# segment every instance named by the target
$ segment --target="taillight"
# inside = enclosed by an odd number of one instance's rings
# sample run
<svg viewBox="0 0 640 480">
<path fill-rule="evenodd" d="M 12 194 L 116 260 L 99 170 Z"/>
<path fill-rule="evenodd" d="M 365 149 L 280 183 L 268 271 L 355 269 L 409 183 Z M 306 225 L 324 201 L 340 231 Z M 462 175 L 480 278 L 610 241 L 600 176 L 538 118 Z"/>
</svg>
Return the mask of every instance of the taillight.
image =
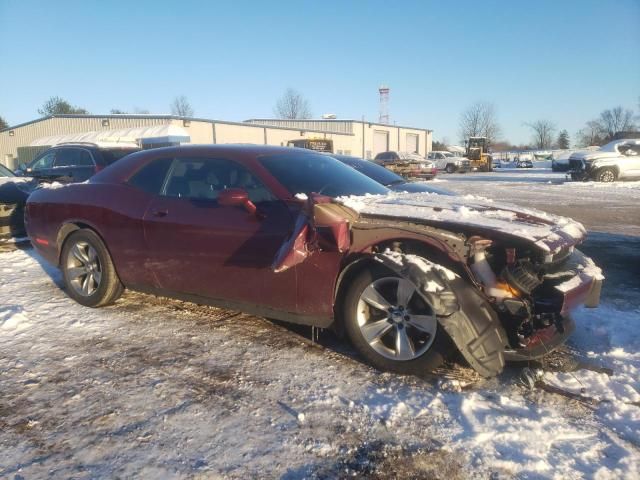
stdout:
<svg viewBox="0 0 640 480">
<path fill-rule="evenodd" d="M 100 165 L 96 165 L 94 171 L 94 173 L 97 173 L 104 169 L 104 166 Z"/>
</svg>

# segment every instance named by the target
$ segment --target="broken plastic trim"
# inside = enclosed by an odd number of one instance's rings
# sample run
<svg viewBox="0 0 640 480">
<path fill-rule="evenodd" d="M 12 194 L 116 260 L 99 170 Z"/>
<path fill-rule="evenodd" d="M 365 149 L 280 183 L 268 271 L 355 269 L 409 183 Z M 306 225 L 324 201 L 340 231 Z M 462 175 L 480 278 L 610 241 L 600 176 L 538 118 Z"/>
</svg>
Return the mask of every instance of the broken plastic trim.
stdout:
<svg viewBox="0 0 640 480">
<path fill-rule="evenodd" d="M 440 324 L 449 335 L 470 366 L 484 377 L 491 377 L 500 373 L 505 366 L 504 351 L 506 340 L 506 334 L 497 316 L 491 307 L 475 289 L 457 275 L 447 275 L 447 270 L 423 257 L 394 253 L 392 258 L 387 254 L 373 254 L 375 258 L 391 270 L 414 285 L 417 291 L 428 304 L 432 306 Z M 425 271 L 415 260 L 432 268 Z"/>
</svg>

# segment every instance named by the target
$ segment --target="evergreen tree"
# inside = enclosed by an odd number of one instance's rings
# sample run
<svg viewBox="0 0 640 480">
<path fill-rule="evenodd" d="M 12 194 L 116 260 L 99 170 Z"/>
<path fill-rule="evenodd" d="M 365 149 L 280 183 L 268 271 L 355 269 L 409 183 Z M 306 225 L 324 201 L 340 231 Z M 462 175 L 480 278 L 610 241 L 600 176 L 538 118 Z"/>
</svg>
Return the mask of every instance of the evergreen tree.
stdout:
<svg viewBox="0 0 640 480">
<path fill-rule="evenodd" d="M 570 139 L 569 134 L 566 129 L 563 129 L 559 134 L 557 141 L 557 145 L 559 149 L 568 149 L 570 146 Z"/>
</svg>

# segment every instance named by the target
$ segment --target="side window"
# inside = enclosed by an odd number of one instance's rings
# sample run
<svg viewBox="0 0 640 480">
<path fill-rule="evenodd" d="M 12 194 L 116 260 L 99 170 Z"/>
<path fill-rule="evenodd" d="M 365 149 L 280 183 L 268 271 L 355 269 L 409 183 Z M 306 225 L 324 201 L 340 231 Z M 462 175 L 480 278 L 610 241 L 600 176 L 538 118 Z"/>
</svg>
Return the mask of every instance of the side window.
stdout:
<svg viewBox="0 0 640 480">
<path fill-rule="evenodd" d="M 249 170 L 235 162 L 224 159 L 194 158 L 177 158 L 174 162 L 164 192 L 166 196 L 183 197 L 193 199 L 216 200 L 221 191 L 228 188 L 241 188 L 248 192 L 249 198 L 252 202 L 258 203 L 277 199 Z"/>
<path fill-rule="evenodd" d="M 65 148 L 57 150 L 55 165 L 57 167 L 93 166 L 95 166 L 91 155 L 87 150 L 78 148 Z"/>
<path fill-rule="evenodd" d="M 127 183 L 146 192 L 153 194 L 159 194 L 161 191 L 168 171 L 173 159 L 171 158 L 160 158 L 152 161 L 143 167 L 130 178 Z"/>
<path fill-rule="evenodd" d="M 56 155 L 56 151 L 52 151 L 47 153 L 43 156 L 36 160 L 30 165 L 30 169 L 34 171 L 50 168 L 52 168 Z"/>
</svg>

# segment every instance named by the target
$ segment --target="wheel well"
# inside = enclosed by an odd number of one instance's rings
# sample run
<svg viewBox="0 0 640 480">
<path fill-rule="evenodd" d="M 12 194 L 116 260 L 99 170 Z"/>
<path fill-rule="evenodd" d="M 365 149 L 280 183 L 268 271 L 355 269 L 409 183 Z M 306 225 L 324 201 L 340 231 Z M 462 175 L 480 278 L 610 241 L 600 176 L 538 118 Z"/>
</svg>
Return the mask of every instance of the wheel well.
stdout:
<svg viewBox="0 0 640 480">
<path fill-rule="evenodd" d="M 57 254 L 58 260 L 58 264 L 60 264 L 60 259 L 62 252 L 63 246 L 67 238 L 74 232 L 78 230 L 85 229 L 91 230 L 102 239 L 102 236 L 94 229 L 90 226 L 86 224 L 79 222 L 72 223 L 67 223 L 62 226 L 58 232 L 56 243 L 58 251 Z"/>
<path fill-rule="evenodd" d="M 361 254 L 356 256 L 349 258 L 340 273 L 336 284 L 334 296 L 334 313 L 335 323 L 334 327 L 337 333 L 342 336 L 344 332 L 344 323 L 342 317 L 344 299 L 351 281 L 365 269 L 372 265 L 382 265 L 369 254 Z M 397 250 L 403 253 L 418 255 L 428 259 L 433 262 L 443 266 L 455 272 L 463 278 L 467 277 L 466 269 L 459 263 L 453 260 L 444 252 L 436 248 L 415 240 L 410 240 L 399 239 L 388 241 L 378 244 L 373 247 L 373 251 L 378 252 L 383 252 L 387 249 Z"/>
</svg>

